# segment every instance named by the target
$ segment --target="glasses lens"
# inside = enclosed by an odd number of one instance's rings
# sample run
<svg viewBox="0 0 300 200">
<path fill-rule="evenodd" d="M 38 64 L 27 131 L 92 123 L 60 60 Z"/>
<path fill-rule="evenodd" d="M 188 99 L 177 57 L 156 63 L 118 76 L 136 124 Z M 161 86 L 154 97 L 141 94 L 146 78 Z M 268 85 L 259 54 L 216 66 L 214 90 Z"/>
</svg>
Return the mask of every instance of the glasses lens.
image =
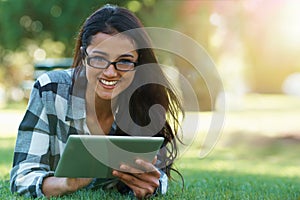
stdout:
<svg viewBox="0 0 300 200">
<path fill-rule="evenodd" d="M 117 62 L 116 65 L 117 69 L 120 70 L 126 71 L 131 70 L 133 70 L 135 66 L 135 63 L 128 61 L 123 61 L 121 62 Z"/>
<path fill-rule="evenodd" d="M 90 57 L 88 60 L 88 64 L 93 67 L 98 68 L 106 68 L 108 63 L 106 60 L 100 57 Z"/>
</svg>

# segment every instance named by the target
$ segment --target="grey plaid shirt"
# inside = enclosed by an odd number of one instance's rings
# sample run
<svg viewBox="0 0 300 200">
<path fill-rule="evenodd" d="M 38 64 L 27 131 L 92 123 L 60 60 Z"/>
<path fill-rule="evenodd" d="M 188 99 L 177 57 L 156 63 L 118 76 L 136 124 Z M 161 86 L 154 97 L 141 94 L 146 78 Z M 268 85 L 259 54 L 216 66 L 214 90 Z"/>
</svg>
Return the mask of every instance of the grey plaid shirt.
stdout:
<svg viewBox="0 0 300 200">
<path fill-rule="evenodd" d="M 22 195 L 34 197 L 39 197 L 43 196 L 42 189 L 42 183 L 45 177 L 53 176 L 59 160 L 64 150 L 65 144 L 70 134 L 89 134 L 86 124 L 86 113 L 84 93 L 85 90 L 76 94 L 72 91 L 72 69 L 68 70 L 54 71 L 46 73 L 39 77 L 34 85 L 25 115 L 20 125 L 14 153 L 13 167 L 10 176 L 11 191 L 16 192 Z M 116 179 L 95 179 L 87 188 L 103 187 L 108 188 L 120 182 Z M 165 173 L 160 170 L 161 174 L 159 191 L 163 194 L 167 192 L 168 179 Z M 109 134 L 113 135 L 117 127 L 114 122 Z M 85 79 L 82 79 L 81 86 L 85 87 L 86 83 Z"/>
</svg>

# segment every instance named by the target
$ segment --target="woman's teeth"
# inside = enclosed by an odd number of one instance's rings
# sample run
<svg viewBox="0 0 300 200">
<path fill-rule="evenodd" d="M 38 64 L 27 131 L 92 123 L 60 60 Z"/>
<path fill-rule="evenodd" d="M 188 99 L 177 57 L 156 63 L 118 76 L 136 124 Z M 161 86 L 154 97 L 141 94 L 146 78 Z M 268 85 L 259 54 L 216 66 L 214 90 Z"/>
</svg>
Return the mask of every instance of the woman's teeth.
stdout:
<svg viewBox="0 0 300 200">
<path fill-rule="evenodd" d="M 101 84 L 102 83 L 109 86 L 115 85 L 117 82 L 118 81 L 109 81 L 101 79 L 100 82 L 101 80 Z"/>
</svg>

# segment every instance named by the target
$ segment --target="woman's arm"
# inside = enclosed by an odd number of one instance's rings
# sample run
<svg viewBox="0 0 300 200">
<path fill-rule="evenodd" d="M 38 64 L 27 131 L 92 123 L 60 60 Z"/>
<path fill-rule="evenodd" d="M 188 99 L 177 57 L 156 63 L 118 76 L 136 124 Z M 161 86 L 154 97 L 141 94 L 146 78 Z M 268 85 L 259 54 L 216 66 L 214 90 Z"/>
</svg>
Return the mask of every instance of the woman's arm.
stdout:
<svg viewBox="0 0 300 200">
<path fill-rule="evenodd" d="M 90 184 L 93 179 L 91 178 L 64 178 L 52 177 L 48 177 L 44 179 L 42 186 L 42 190 L 43 194 L 47 197 L 55 196 L 59 196 L 70 193 L 74 192 Z"/>
<path fill-rule="evenodd" d="M 10 176 L 11 190 L 12 192 L 16 192 L 22 195 L 34 197 L 42 196 L 41 187 L 44 178 L 53 175 L 53 171 L 51 171 L 51 166 L 49 165 L 50 147 L 50 143 L 49 126 L 44 106 L 42 102 L 39 87 L 40 89 L 40 84 L 37 80 L 32 90 L 27 110 L 23 119 L 19 127 L 14 153 L 13 166 Z"/>
<path fill-rule="evenodd" d="M 53 177 L 55 167 L 58 161 L 60 152 L 64 145 L 63 141 L 58 141 L 57 130 L 57 123 L 59 119 L 65 119 L 65 116 L 56 116 L 56 97 L 59 101 L 63 98 L 67 99 L 67 96 L 59 96 L 65 94 L 69 91 L 68 87 L 68 83 L 63 83 L 65 87 L 58 91 L 58 81 L 53 80 L 53 73 L 51 77 L 46 74 L 44 74 L 36 81 L 32 90 L 26 113 L 19 127 L 17 139 L 14 154 L 13 167 L 10 175 L 11 191 L 19 193 L 21 195 L 33 197 L 39 197 L 43 196 L 45 191 L 47 196 L 61 195 L 73 191 L 77 191 L 74 189 L 80 188 L 89 183 L 89 180 L 79 179 L 66 179 Z M 66 76 L 64 79 L 68 78 L 66 74 L 59 73 L 55 76 Z M 59 109 L 64 109 L 65 105 L 60 105 Z M 60 137 L 67 137 L 66 135 L 60 135 Z"/>
</svg>

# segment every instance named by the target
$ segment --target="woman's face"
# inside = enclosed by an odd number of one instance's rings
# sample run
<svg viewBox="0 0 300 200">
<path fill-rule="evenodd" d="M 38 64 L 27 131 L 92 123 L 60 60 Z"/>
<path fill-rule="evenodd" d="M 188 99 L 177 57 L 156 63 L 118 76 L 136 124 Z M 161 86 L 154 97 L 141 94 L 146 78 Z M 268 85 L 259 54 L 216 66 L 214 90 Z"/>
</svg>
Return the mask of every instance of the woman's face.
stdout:
<svg viewBox="0 0 300 200">
<path fill-rule="evenodd" d="M 95 91 L 96 97 L 106 100 L 110 100 L 114 98 L 118 95 L 130 85 L 135 75 L 135 71 L 131 71 L 125 72 L 117 70 L 112 64 L 105 69 L 100 69 L 89 66 L 85 59 L 86 67 L 86 72 L 88 83 L 88 91 Z M 92 37 L 91 43 L 86 50 L 88 57 L 92 57 L 96 56 L 104 59 L 111 62 L 126 61 L 136 62 L 138 58 L 138 54 L 136 50 L 132 40 L 125 36 L 119 34 L 115 36 L 110 35 L 102 33 L 98 33 Z"/>
</svg>

